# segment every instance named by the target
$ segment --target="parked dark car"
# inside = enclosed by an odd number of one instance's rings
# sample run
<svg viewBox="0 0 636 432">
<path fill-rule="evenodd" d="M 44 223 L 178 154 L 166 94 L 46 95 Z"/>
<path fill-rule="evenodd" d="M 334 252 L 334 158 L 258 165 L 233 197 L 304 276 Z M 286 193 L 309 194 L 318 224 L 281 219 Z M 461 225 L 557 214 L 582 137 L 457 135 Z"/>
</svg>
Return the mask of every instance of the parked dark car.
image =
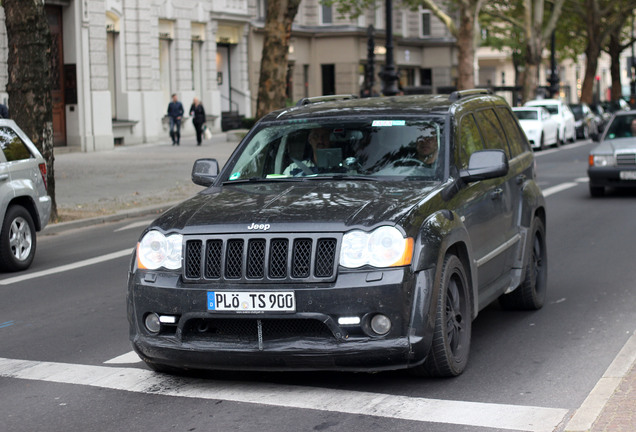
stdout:
<svg viewBox="0 0 636 432">
<path fill-rule="evenodd" d="M 606 112 L 612 114 L 618 111 L 625 111 L 630 109 L 629 105 L 624 99 L 619 99 L 614 101 L 605 101 L 600 103 Z"/>
<path fill-rule="evenodd" d="M 588 166 L 589 188 L 591 196 L 596 197 L 604 196 L 607 187 L 625 187 L 636 188 L 636 110 L 630 111 L 620 111 L 616 112 L 607 127 L 597 146 L 590 151 Z"/>
<path fill-rule="evenodd" d="M 598 129 L 599 134 L 604 131 L 608 123 L 611 118 L 612 114 L 604 109 L 600 103 L 598 104 L 590 104 L 590 108 L 592 112 L 595 116 L 597 121 Z"/>
<path fill-rule="evenodd" d="M 165 213 L 144 230 L 132 259 L 128 277 L 128 316 L 133 347 L 151 369 L 169 372 L 184 369 L 296 370 L 332 370 L 369 371 L 409 368 L 416 374 L 456 377 L 467 365 L 471 339 L 471 322 L 483 308 L 498 298 L 504 308 L 532 310 L 541 308 L 545 300 L 547 271 L 545 199 L 535 180 L 534 158 L 525 136 L 506 101 L 483 90 L 471 90 L 446 95 L 300 101 L 297 106 L 267 114 L 250 130 L 220 173 L 215 159 L 196 160 L 192 173 L 193 182 L 209 188 Z"/>
<path fill-rule="evenodd" d="M 599 135 L 599 128 L 597 119 L 588 105 L 584 103 L 580 103 L 578 104 L 568 104 L 574 115 L 575 119 L 576 137 L 582 139 L 588 139 Z"/>
</svg>

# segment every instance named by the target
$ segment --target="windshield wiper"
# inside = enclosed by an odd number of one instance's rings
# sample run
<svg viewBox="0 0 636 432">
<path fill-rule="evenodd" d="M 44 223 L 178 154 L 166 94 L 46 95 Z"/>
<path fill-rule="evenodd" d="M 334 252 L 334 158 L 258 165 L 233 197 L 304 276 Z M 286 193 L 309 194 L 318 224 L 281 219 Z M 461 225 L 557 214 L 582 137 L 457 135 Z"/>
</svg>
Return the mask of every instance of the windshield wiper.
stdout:
<svg viewBox="0 0 636 432">
<path fill-rule="evenodd" d="M 287 182 L 285 181 L 299 182 L 303 181 L 303 178 L 297 177 L 272 177 L 268 178 L 256 177 L 251 177 L 251 178 L 231 180 L 227 180 L 221 183 L 224 185 L 237 184 L 249 183 L 266 182 L 278 182 L 282 181 Z"/>
<path fill-rule="evenodd" d="M 357 180 L 376 181 L 380 181 L 379 177 L 366 175 L 342 174 L 335 174 L 333 175 L 321 175 L 309 177 L 304 177 L 304 179 L 309 180 L 321 180 L 325 179 L 332 180 Z"/>
</svg>

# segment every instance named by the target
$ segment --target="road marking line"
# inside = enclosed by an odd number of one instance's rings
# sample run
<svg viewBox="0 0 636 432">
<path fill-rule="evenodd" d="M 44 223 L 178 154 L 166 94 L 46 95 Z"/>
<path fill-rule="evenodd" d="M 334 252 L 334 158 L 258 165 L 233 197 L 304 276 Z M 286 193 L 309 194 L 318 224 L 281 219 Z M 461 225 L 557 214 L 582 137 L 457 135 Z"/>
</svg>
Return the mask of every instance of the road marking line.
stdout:
<svg viewBox="0 0 636 432">
<path fill-rule="evenodd" d="M 131 351 L 127 353 L 106 361 L 103 363 L 108 364 L 133 364 L 138 363 L 142 361 L 135 351 Z"/>
<path fill-rule="evenodd" d="M 546 198 L 547 197 L 551 195 L 568 189 L 576 186 L 580 183 L 570 182 L 566 182 L 568 183 L 563 183 L 549 188 L 543 189 L 543 194 Z"/>
<path fill-rule="evenodd" d="M 161 375 L 144 369 L 43 362 L 0 358 L 0 377 L 90 386 L 156 395 L 230 401 L 291 408 L 306 409 L 390 418 L 423 422 L 431 422 L 534 432 L 552 431 L 562 422 L 569 411 L 565 409 L 431 399 L 375 393 L 264 383 L 205 380 Z"/>
<path fill-rule="evenodd" d="M 115 252 L 97 257 L 88 259 L 74 263 L 53 268 L 36 272 L 24 274 L 22 275 L 0 280 L 0 285 L 8 285 L 19 282 L 63 272 L 103 262 L 122 257 L 131 255 L 133 250 L 131 247 L 117 252 Z"/>
<path fill-rule="evenodd" d="M 126 230 L 140 227 L 144 226 L 148 226 L 152 221 L 153 220 L 146 220 L 144 221 L 140 221 L 129 224 L 123 227 L 121 227 L 113 231 L 114 232 L 118 232 Z"/>
</svg>

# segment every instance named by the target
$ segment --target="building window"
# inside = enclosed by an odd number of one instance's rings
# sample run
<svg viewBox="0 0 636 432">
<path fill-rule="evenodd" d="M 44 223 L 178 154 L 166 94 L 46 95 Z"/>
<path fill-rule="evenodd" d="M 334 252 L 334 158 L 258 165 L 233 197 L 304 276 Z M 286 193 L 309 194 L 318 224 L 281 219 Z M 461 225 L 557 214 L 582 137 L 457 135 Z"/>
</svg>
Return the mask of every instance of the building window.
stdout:
<svg viewBox="0 0 636 432">
<path fill-rule="evenodd" d="M 421 37 L 430 37 L 431 35 L 431 15 L 430 11 L 422 11 L 421 14 Z"/>
<path fill-rule="evenodd" d="M 420 70 L 420 85 L 425 86 L 432 86 L 432 69 L 428 68 L 423 68 L 421 69 Z"/>
<path fill-rule="evenodd" d="M 321 15 L 322 15 L 321 19 L 321 23 L 324 24 L 331 24 L 333 23 L 333 19 L 332 6 L 330 5 L 321 5 Z"/>
<path fill-rule="evenodd" d="M 329 95 L 335 95 L 335 64 L 321 64 L 322 80 L 322 95 L 326 96 Z"/>
<path fill-rule="evenodd" d="M 172 21 L 164 20 L 159 20 L 159 58 L 160 80 L 160 86 L 164 96 L 165 100 L 169 100 L 172 93 L 172 62 L 171 58 L 172 42 L 174 35 L 174 24 Z"/>
<path fill-rule="evenodd" d="M 117 17 L 112 14 L 107 12 L 106 15 L 106 19 L 107 51 L 106 49 L 108 72 L 108 87 L 110 95 L 111 107 L 111 115 L 112 119 L 117 119 L 117 87 L 120 86 L 117 70 L 118 66 L 119 45 L 119 21 Z"/>
</svg>

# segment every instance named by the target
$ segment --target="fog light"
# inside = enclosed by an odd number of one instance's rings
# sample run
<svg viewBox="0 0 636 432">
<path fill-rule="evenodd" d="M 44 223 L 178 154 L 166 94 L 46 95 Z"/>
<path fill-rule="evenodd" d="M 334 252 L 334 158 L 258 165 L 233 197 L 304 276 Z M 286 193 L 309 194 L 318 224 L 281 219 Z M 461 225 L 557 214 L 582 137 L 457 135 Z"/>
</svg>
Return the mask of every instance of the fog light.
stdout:
<svg viewBox="0 0 636 432">
<path fill-rule="evenodd" d="M 360 319 L 361 318 L 353 316 L 355 317 L 342 317 L 338 318 L 338 324 L 343 326 L 358 325 L 360 324 Z"/>
<path fill-rule="evenodd" d="M 383 335 L 388 333 L 391 328 L 391 320 L 387 316 L 380 314 L 376 314 L 371 320 L 370 325 L 372 330 L 379 335 Z"/>
<path fill-rule="evenodd" d="M 156 313 L 151 313 L 146 316 L 145 321 L 145 325 L 148 331 L 152 333 L 159 333 L 160 329 L 161 329 L 161 325 L 159 317 Z"/>
</svg>

